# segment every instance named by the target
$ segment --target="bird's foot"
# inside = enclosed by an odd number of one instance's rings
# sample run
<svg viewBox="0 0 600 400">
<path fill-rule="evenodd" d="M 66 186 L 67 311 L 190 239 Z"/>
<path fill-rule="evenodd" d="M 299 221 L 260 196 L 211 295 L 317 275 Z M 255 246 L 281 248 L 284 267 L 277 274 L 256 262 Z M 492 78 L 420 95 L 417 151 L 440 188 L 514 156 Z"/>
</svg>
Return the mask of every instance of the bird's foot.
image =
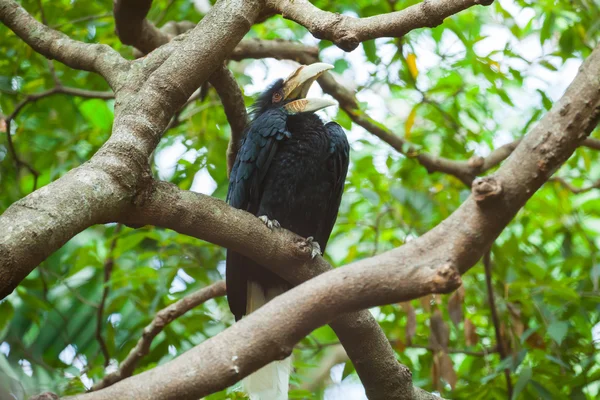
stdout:
<svg viewBox="0 0 600 400">
<path fill-rule="evenodd" d="M 279 228 L 281 227 L 280 223 L 276 220 L 275 219 L 271 220 L 270 221 L 266 215 L 263 215 L 258 217 L 270 230 L 273 230 L 275 228 Z"/>
<path fill-rule="evenodd" d="M 322 252 L 320 246 L 318 242 L 314 241 L 314 239 L 312 236 L 305 239 L 307 244 L 311 249 L 311 259 L 313 259 L 318 255 L 322 255 Z"/>
</svg>

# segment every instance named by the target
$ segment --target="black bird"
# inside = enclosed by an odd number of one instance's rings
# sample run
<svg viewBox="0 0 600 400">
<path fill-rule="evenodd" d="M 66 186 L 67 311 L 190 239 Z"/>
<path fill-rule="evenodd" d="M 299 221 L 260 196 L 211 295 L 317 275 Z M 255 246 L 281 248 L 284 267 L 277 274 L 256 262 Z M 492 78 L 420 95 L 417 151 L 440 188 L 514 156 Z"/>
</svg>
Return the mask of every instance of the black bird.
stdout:
<svg viewBox="0 0 600 400">
<path fill-rule="evenodd" d="M 324 251 L 337 216 L 349 162 L 349 146 L 343 129 L 335 122 L 324 123 L 314 112 L 337 103 L 325 99 L 305 98 L 312 83 L 327 70 L 332 68 L 330 64 L 317 63 L 306 66 L 300 66 L 286 80 L 280 79 L 259 96 L 252 108 L 250 123 L 247 127 L 237 156 L 231 171 L 227 201 L 231 206 L 245 210 L 257 216 L 270 228 L 282 227 L 308 239 L 313 245 L 313 257 Z M 250 259 L 232 251 L 227 251 L 226 274 L 228 303 L 237 321 L 291 287 L 286 281 Z M 289 378 L 289 360 L 286 366 L 279 362 L 273 363 L 254 374 L 244 384 L 252 400 L 272 400 L 287 399 L 287 389 Z"/>
</svg>

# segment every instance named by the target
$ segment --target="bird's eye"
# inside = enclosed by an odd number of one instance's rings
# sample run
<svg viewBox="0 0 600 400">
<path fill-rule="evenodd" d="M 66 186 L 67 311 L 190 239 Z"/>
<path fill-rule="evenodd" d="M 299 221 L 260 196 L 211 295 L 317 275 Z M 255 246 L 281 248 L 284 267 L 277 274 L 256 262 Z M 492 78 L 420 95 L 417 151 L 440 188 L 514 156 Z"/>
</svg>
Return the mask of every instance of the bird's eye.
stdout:
<svg viewBox="0 0 600 400">
<path fill-rule="evenodd" d="M 279 92 L 275 92 L 272 97 L 272 101 L 275 103 L 277 103 L 281 101 L 282 99 L 282 94 Z"/>
</svg>

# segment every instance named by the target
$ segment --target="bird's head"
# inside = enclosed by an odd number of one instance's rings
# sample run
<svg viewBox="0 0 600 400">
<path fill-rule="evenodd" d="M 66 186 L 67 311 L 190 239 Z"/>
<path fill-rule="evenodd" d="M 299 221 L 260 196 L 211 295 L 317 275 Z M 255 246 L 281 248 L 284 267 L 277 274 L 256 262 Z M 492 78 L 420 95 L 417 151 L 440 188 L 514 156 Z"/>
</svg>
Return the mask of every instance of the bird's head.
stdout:
<svg viewBox="0 0 600 400">
<path fill-rule="evenodd" d="M 313 82 L 321 76 L 326 71 L 334 67 L 326 63 L 312 63 L 314 64 L 300 66 L 285 79 L 280 79 L 275 82 L 264 92 L 259 97 L 253 106 L 253 115 L 259 115 L 268 110 L 274 108 L 283 108 L 290 115 L 314 112 L 337 103 L 328 99 L 314 98 L 305 98 Z"/>
</svg>

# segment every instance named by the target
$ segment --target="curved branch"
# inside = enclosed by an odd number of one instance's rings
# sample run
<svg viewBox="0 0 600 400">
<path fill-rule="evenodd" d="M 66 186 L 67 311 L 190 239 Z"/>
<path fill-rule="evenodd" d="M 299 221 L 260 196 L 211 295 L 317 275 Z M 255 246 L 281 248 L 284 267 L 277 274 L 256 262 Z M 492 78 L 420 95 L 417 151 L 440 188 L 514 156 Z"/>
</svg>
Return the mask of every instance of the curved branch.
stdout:
<svg viewBox="0 0 600 400">
<path fill-rule="evenodd" d="M 114 3 L 113 14 L 114 12 L 116 32 L 123 44 L 134 46 L 142 52 L 146 54 L 166 43 L 170 40 L 169 36 L 162 32 L 145 18 L 152 4 L 152 0 L 116 0 Z"/>
<path fill-rule="evenodd" d="M 174 23 L 169 23 L 159 30 L 150 22 L 146 19 L 152 0 L 135 1 L 127 0 L 117 0 L 115 4 L 114 10 L 117 33 L 123 43 L 134 46 L 143 53 L 147 54 L 162 45 L 167 43 L 177 35 L 194 28 L 195 24 L 184 22 L 178 24 Z M 229 123 L 231 127 L 231 138 L 227 152 L 227 159 L 228 171 L 230 170 L 236 157 L 239 145 L 247 120 L 245 105 L 241 91 L 230 71 L 224 65 L 215 71 L 208 80 L 215 87 L 223 105 Z M 168 125 L 167 129 L 173 126 L 173 121 Z"/>
<path fill-rule="evenodd" d="M 398 152 L 408 157 L 413 158 L 427 169 L 429 173 L 438 172 L 449 174 L 454 176 L 470 187 L 474 179 L 478 176 L 497 166 L 509 156 L 517 147 L 521 139 L 505 144 L 494 150 L 486 157 L 475 156 L 466 161 L 460 160 L 454 160 L 429 154 L 418 149 L 411 143 L 394 133 L 383 125 L 371 118 L 359 108 L 359 104 L 353 92 L 338 83 L 331 74 L 326 73 L 318 81 L 324 92 L 332 96 L 338 101 L 339 105 L 354 122 L 393 147 Z M 306 65 L 318 61 L 318 48 L 283 40 L 267 40 L 252 39 L 242 41 L 234 51 L 231 57 L 234 61 L 249 58 L 263 58 L 290 59 Z M 600 139 L 586 138 L 580 145 L 591 149 L 600 150 Z"/>
<path fill-rule="evenodd" d="M 575 186 L 563 178 L 561 177 L 553 177 L 549 180 L 559 183 L 574 194 L 579 194 L 587 192 L 594 189 L 600 189 L 600 180 L 595 181 L 594 183 L 588 186 L 582 187 L 580 188 Z"/>
<path fill-rule="evenodd" d="M 274 359 L 283 359 L 290 353 L 293 345 L 313 329 L 336 318 L 342 313 L 377 305 L 411 300 L 427 294 L 449 292 L 460 285 L 460 276 L 471 268 L 530 197 L 573 152 L 598 123 L 600 115 L 600 44 L 587 59 L 563 97 L 522 141 L 513 154 L 492 177 L 476 180 L 473 185 L 473 194 L 448 218 L 425 235 L 397 249 L 330 271 L 283 294 L 213 338 L 206 341 L 173 361 L 119 383 L 102 391 L 77 397 L 84 399 L 105 399 L 150 393 L 157 398 L 174 398 L 174 393 L 185 394 L 185 398 L 198 397 L 225 388 Z M 167 184 L 158 183 L 141 204 L 124 211 L 135 221 L 167 227 L 226 246 L 251 258 L 286 278 L 309 276 L 311 270 L 327 269 L 327 263 L 319 257 L 312 261 L 305 240 L 285 230 L 272 232 L 251 215 L 231 208 L 221 201 L 181 190 Z M 177 379 L 193 371 L 192 379 Z"/>
<path fill-rule="evenodd" d="M 95 91 L 61 86 L 57 86 L 42 92 L 27 95 L 25 99 L 18 103 L 11 114 L 5 119 L 10 120 L 15 119 L 18 114 L 27 105 L 41 99 L 57 94 L 63 94 L 85 98 L 94 98 L 107 100 L 114 98 L 114 93 L 110 92 Z"/>
<path fill-rule="evenodd" d="M 250 59 L 273 58 L 281 60 L 284 59 L 294 60 L 298 62 L 307 64 L 317 59 L 319 52 L 318 47 L 309 46 L 296 42 L 284 40 L 267 40 L 255 39 L 245 39 L 240 42 L 233 51 L 230 56 L 230 60 L 238 61 L 250 58 Z"/>
<path fill-rule="evenodd" d="M 400 37 L 414 29 L 426 27 L 437 27 L 446 18 L 475 5 L 490 5 L 494 0 L 425 0 L 418 4 L 408 7 L 403 10 L 365 18 L 356 18 L 345 15 L 323 11 L 306 0 L 270 0 L 267 4 L 285 18 L 292 20 L 307 28 L 316 38 L 329 40 L 345 51 L 352 51 L 363 41 L 384 37 Z"/>
<path fill-rule="evenodd" d="M 492 280 L 491 250 L 489 250 L 484 253 L 483 260 L 488 300 L 496 338 L 496 345 L 501 362 L 508 356 L 505 348 L 503 339 L 502 339 L 500 322 L 498 316 L 493 289 Z M 509 398 L 512 398 L 513 390 L 509 369 L 505 367 L 504 373 L 507 384 L 507 390 Z"/>
<path fill-rule="evenodd" d="M 196 291 L 186 296 L 174 303 L 159 311 L 149 325 L 145 327 L 142 336 L 134 347 L 120 365 L 118 370 L 105 376 L 104 378 L 93 386 L 91 390 L 95 391 L 109 386 L 132 375 L 138 363 L 144 356 L 148 354 L 153 340 L 167 325 L 187 312 L 213 298 L 224 296 L 226 293 L 224 281 L 219 281 Z"/>
<path fill-rule="evenodd" d="M 113 233 L 114 236 L 110 244 L 108 255 L 103 265 L 104 275 L 103 289 L 102 293 L 101 300 L 96 311 L 96 330 L 95 335 L 104 358 L 104 367 L 106 368 L 110 362 L 110 354 L 105 341 L 102 335 L 102 330 L 105 324 L 104 315 L 104 309 L 109 292 L 109 285 L 114 266 L 114 252 L 118 239 L 118 235 L 122 228 L 122 224 L 117 224 Z"/>
<path fill-rule="evenodd" d="M 13 0 L 0 0 L 0 20 L 36 51 L 50 59 L 55 59 L 72 68 L 82 70 L 97 72 L 105 78 L 113 89 L 117 87 L 121 76 L 126 71 L 129 62 L 122 58 L 119 53 L 106 45 L 98 44 L 88 44 L 71 39 L 67 36 L 44 25 L 36 20 L 25 10 Z"/>
<path fill-rule="evenodd" d="M 222 102 L 227 119 L 231 128 L 231 136 L 227 151 L 227 166 L 228 174 L 232 167 L 238 152 L 240 143 L 247 121 L 247 114 L 242 93 L 233 75 L 225 65 L 216 71 L 211 77 L 209 81 L 215 88 Z"/>
<path fill-rule="evenodd" d="M 115 16 L 119 33 L 123 41 L 146 51 L 152 51 L 157 44 L 167 43 L 141 60 L 137 61 L 144 75 L 144 83 L 137 94 L 139 102 L 116 118 L 115 125 L 118 129 L 113 134 L 116 140 L 127 140 L 127 132 L 139 126 L 140 118 L 143 118 L 144 141 L 143 150 L 147 156 L 151 154 L 169 123 L 172 115 L 188 100 L 195 90 L 215 72 L 260 15 L 264 5 L 261 0 L 246 1 L 236 0 L 218 2 L 194 29 L 179 36 L 169 43 L 170 36 L 156 28 L 144 19 L 151 0 L 141 0 L 142 7 L 136 8 L 138 2 L 131 0 L 118 0 L 115 9 Z"/>
</svg>

